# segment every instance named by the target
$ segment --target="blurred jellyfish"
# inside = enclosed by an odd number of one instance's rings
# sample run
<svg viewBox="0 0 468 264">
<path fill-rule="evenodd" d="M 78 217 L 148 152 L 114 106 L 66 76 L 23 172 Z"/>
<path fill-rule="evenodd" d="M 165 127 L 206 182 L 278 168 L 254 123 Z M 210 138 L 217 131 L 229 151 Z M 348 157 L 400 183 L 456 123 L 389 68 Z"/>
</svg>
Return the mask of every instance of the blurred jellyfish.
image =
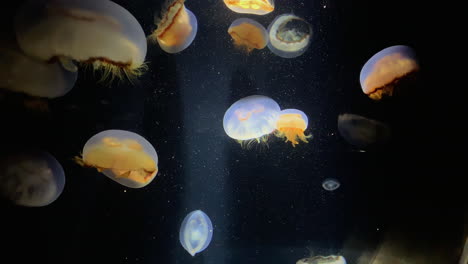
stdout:
<svg viewBox="0 0 468 264">
<path fill-rule="evenodd" d="M 48 63 L 30 58 L 21 51 L 17 45 L 15 40 L 11 41 L 0 41 L 0 88 L 22 93 L 32 96 L 50 98 L 55 98 L 64 95 L 72 89 L 77 79 L 77 72 L 71 72 L 64 69 L 60 63 Z"/>
<path fill-rule="evenodd" d="M 391 133 L 390 127 L 384 123 L 361 116 L 353 114 L 346 113 L 338 116 L 338 129 L 342 137 L 350 144 L 355 146 L 359 148 L 366 148 L 375 146 L 380 145 L 386 143 L 390 139 Z"/>
<path fill-rule="evenodd" d="M 269 40 L 268 47 L 275 55 L 285 58 L 293 58 L 302 55 L 307 49 L 310 43 L 310 40 L 312 36 L 312 27 L 308 22 L 301 18 L 291 14 L 284 14 L 275 18 L 270 24 L 268 28 Z"/>
<path fill-rule="evenodd" d="M 92 65 L 96 69 L 104 69 L 103 78 L 116 76 L 120 78 L 124 73 L 128 78 L 140 75 L 145 67 L 144 61 L 147 49 L 146 38 L 141 26 L 134 16 L 121 6 L 109 0 L 28 0 L 19 9 L 15 19 L 15 27 L 16 35 L 20 48 L 28 55 L 43 61 L 49 61 L 58 59 L 68 71 L 77 71 L 74 61 Z"/>
<path fill-rule="evenodd" d="M 331 255 L 327 256 L 315 256 L 307 258 L 304 258 L 297 261 L 296 264 L 346 264 L 346 261 L 344 257 L 342 256 Z"/>
<path fill-rule="evenodd" d="M 82 158 L 77 157 L 76 160 L 80 165 L 93 167 L 104 174 L 111 179 L 129 188 L 140 188 L 145 186 L 151 182 L 155 177 L 158 171 L 158 157 L 154 148 L 146 139 L 135 133 L 122 130 L 106 130 L 95 135 L 88 140 L 83 148 Z"/>
<path fill-rule="evenodd" d="M 229 107 L 224 116 L 223 123 L 224 130 L 228 136 L 237 140 L 240 142 L 255 139 L 258 143 L 265 136 L 275 131 L 278 118 L 279 117 L 280 109 L 279 105 L 272 99 L 268 97 L 260 95 L 253 95 L 240 99 Z"/>
<path fill-rule="evenodd" d="M 272 0 L 223 0 L 227 7 L 231 10 L 237 13 L 243 13 L 260 15 L 264 15 L 269 13 L 273 11 L 274 9 L 274 1 Z"/>
<path fill-rule="evenodd" d="M 241 48 L 249 53 L 254 49 L 263 49 L 267 45 L 268 41 L 268 34 L 266 30 L 262 25 L 255 21 L 251 19 L 247 18 L 239 18 L 232 22 L 228 30 L 228 32 L 232 38 L 235 46 Z"/>
<path fill-rule="evenodd" d="M 298 139 L 306 143 L 308 142 L 307 138 L 311 137 L 311 135 L 305 135 L 304 132 L 308 125 L 308 119 L 304 112 L 296 109 L 285 109 L 280 112 L 276 127 L 277 129 L 276 136 L 286 138 L 286 142 L 290 141 L 294 147 L 299 144 Z"/>
<path fill-rule="evenodd" d="M 360 81 L 363 92 L 374 100 L 379 100 L 386 96 L 391 97 L 396 92 L 399 82 L 412 75 L 419 70 L 419 65 L 415 53 L 411 47 L 400 45 L 399 45 L 386 48 L 377 53 L 368 60 L 363 67 L 360 74 Z"/>
<path fill-rule="evenodd" d="M 149 37 L 152 41 L 157 41 L 163 50 L 168 53 L 177 53 L 182 51 L 188 47 L 193 41 L 197 33 L 197 28 L 198 26 L 196 17 L 190 10 L 186 8 L 184 4 L 185 0 L 167 0 L 160 18 L 156 18 L 155 21 L 157 28 Z"/>
<path fill-rule="evenodd" d="M 61 165 L 53 156 L 46 152 L 42 151 L 30 151 L 10 156 L 0 162 L 0 194 L 17 205 L 31 207 L 40 207 L 48 205 L 55 201 L 60 195 L 64 189 L 65 181 L 64 171 Z"/>
<path fill-rule="evenodd" d="M 331 178 L 327 178 L 329 179 L 325 179 L 322 183 L 322 187 L 326 190 L 329 191 L 333 191 L 339 188 L 340 186 L 340 184 L 338 180 Z"/>
<path fill-rule="evenodd" d="M 191 255 L 194 256 L 207 248 L 211 241 L 213 233 L 212 223 L 210 219 L 204 212 L 200 210 L 196 210 L 188 214 L 184 219 L 181 225 L 179 235 L 179 240 L 184 249 Z"/>
</svg>

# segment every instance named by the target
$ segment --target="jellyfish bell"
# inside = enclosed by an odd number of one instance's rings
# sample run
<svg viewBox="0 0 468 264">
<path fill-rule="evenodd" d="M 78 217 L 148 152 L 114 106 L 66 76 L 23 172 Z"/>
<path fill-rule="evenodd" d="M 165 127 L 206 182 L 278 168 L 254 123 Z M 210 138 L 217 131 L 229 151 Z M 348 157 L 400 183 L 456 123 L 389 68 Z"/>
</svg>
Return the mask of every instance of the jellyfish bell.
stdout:
<svg viewBox="0 0 468 264">
<path fill-rule="evenodd" d="M 28 55 L 43 61 L 59 60 L 69 71 L 78 71 L 73 62 L 78 62 L 91 66 L 95 69 L 104 69 L 103 78 L 116 76 L 120 78 L 124 75 L 131 78 L 142 74 L 146 66 L 144 62 L 147 49 L 146 37 L 141 26 L 134 16 L 121 6 L 109 0 L 56 0 L 52 1 L 46 0 L 28 0 L 20 7 L 15 18 L 15 32 L 20 48 Z"/>
<path fill-rule="evenodd" d="M 273 11 L 275 7 L 274 5 L 274 1 L 272 0 L 223 0 L 226 6 L 231 10 L 237 13 L 244 13 L 249 14 L 264 15 L 269 13 Z"/>
<path fill-rule="evenodd" d="M 95 135 L 88 140 L 84 146 L 81 158 L 77 157 L 76 160 L 78 164 L 89 167 L 93 167 L 104 174 L 109 178 L 127 187 L 134 188 L 140 188 L 149 184 L 155 177 L 158 171 L 158 156 L 153 146 L 143 137 L 135 133 L 123 130 L 105 130 Z"/>
<path fill-rule="evenodd" d="M 195 15 L 188 9 L 184 5 L 185 0 L 167 0 L 165 7 L 160 18 L 155 18 L 156 22 L 157 28 L 149 37 L 150 40 L 157 41 L 162 49 L 168 53 L 177 53 L 182 51 L 188 47 L 193 41 L 197 33 L 198 24 Z"/>
<path fill-rule="evenodd" d="M 363 149 L 367 149 L 372 147 L 376 147 L 384 144 L 389 141 L 391 135 L 391 131 L 390 127 L 386 124 L 382 122 L 364 117 L 359 115 L 346 113 L 338 115 L 338 130 L 341 136 L 350 144 L 356 147 Z"/>
<path fill-rule="evenodd" d="M 294 147 L 299 143 L 298 139 L 304 142 L 307 143 L 307 138 L 311 137 L 311 135 L 305 135 L 304 132 L 307 128 L 308 124 L 308 119 L 304 112 L 296 109 L 285 109 L 280 112 L 279 117 L 277 121 L 276 128 L 276 136 L 286 138 L 285 142 L 290 141 Z"/>
<path fill-rule="evenodd" d="M 361 87 L 364 93 L 374 100 L 380 100 L 384 97 L 389 97 L 393 96 L 395 92 L 399 92 L 397 88 L 402 85 L 400 83 L 411 79 L 414 74 L 419 71 L 419 65 L 414 50 L 408 46 L 400 45 L 396 45 L 383 49 L 371 57 L 364 65 L 360 73 L 360 81 Z"/>
<path fill-rule="evenodd" d="M 225 131 L 228 136 L 241 142 L 248 140 L 256 140 L 259 142 L 261 138 L 275 131 L 276 127 L 276 123 L 279 116 L 280 108 L 278 104 L 272 99 L 266 96 L 260 95 L 253 95 L 251 96 L 245 97 L 237 101 L 229 107 L 225 113 L 223 120 L 223 126 Z"/>
<path fill-rule="evenodd" d="M 340 184 L 338 180 L 331 178 L 327 178 L 329 179 L 325 179 L 322 183 L 322 187 L 326 190 L 329 191 L 333 191 L 339 188 L 340 186 Z"/>
<path fill-rule="evenodd" d="M 302 55 L 307 49 L 310 44 L 310 41 L 313 33 L 311 25 L 308 22 L 301 18 L 292 14 L 284 14 L 276 17 L 270 24 L 268 28 L 269 41 L 268 47 L 275 55 L 285 58 L 293 58 Z"/>
<path fill-rule="evenodd" d="M 246 51 L 248 54 L 254 49 L 263 49 L 267 45 L 268 41 L 268 34 L 265 28 L 259 23 L 252 19 L 246 18 L 239 18 L 233 21 L 228 30 L 228 32 L 232 38 L 235 46 Z"/>
<path fill-rule="evenodd" d="M 306 258 L 301 259 L 296 262 L 296 264 L 323 264 L 346 264 L 346 261 L 344 257 L 342 256 L 332 255 L 328 255 L 330 256 L 314 256 Z"/>
</svg>

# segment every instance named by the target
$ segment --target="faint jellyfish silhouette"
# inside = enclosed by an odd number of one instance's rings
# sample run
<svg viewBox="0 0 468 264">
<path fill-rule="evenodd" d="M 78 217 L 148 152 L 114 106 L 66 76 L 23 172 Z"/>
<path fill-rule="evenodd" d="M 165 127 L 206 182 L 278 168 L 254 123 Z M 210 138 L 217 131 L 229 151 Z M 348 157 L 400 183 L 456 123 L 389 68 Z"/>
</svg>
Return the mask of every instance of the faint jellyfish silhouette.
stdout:
<svg viewBox="0 0 468 264">
<path fill-rule="evenodd" d="M 398 88 L 403 85 L 400 83 L 410 80 L 417 71 L 419 71 L 419 65 L 414 50 L 408 46 L 400 45 L 385 48 L 374 55 L 365 63 L 360 74 L 360 81 L 361 87 L 364 93 L 374 100 L 380 100 L 384 97 L 391 97 L 396 93 L 401 92 Z"/>
<path fill-rule="evenodd" d="M 25 151 L 21 153 L 12 155 L 2 160 L 0 164 L 0 194 L 12 202 L 17 205 L 29 207 L 40 207 L 48 205 L 55 201 L 63 191 L 65 183 L 65 175 L 62 166 L 53 156 L 46 152 L 42 151 Z"/>
<path fill-rule="evenodd" d="M 273 11 L 274 9 L 274 1 L 272 0 L 223 0 L 227 7 L 231 10 L 237 13 L 244 13 L 249 14 L 264 15 L 269 13 Z"/>
<path fill-rule="evenodd" d="M 270 24 L 268 28 L 269 40 L 268 47 L 275 55 L 285 58 L 293 58 L 302 55 L 307 49 L 310 43 L 310 40 L 313 34 L 311 25 L 308 22 L 301 18 L 291 14 L 284 14 L 276 17 Z"/>
<path fill-rule="evenodd" d="M 341 136 L 350 144 L 363 149 L 374 147 L 384 144 L 390 139 L 391 135 L 391 130 L 389 126 L 381 122 L 375 120 L 369 119 L 365 117 L 353 114 L 346 113 L 338 115 L 338 130 Z"/>
<path fill-rule="evenodd" d="M 308 119 L 304 112 L 296 109 L 285 109 L 280 112 L 279 117 L 277 123 L 277 127 L 276 136 L 286 138 L 285 142 L 290 141 L 294 147 L 299 143 L 298 139 L 308 144 L 307 138 L 311 137 L 311 135 L 305 135 L 304 132 L 307 128 L 308 124 Z"/>
<path fill-rule="evenodd" d="M 340 185 L 339 181 L 333 178 L 327 178 L 322 182 L 322 186 L 325 190 L 329 191 L 333 191 L 339 188 L 340 186 Z"/>
<path fill-rule="evenodd" d="M 346 261 L 344 257 L 342 256 L 331 255 L 327 256 L 315 256 L 307 258 L 304 258 L 297 261 L 296 264 L 346 264 Z"/>
<path fill-rule="evenodd" d="M 253 95 L 241 99 L 237 101 L 229 107 L 224 116 L 223 121 L 223 126 L 227 135 L 232 138 L 238 140 L 242 145 L 244 141 L 250 142 L 254 140 L 258 142 L 266 142 L 267 136 L 275 130 L 280 111 L 280 107 L 274 100 L 266 96 L 258 95 Z"/>
<path fill-rule="evenodd" d="M 265 28 L 259 23 L 251 19 L 247 18 L 239 18 L 232 22 L 228 30 L 228 32 L 232 38 L 235 46 L 246 51 L 248 54 L 254 49 L 263 49 L 267 45 L 268 41 L 268 34 Z"/>
<path fill-rule="evenodd" d="M 28 0 L 20 7 L 15 18 L 15 30 L 19 46 L 26 54 L 42 61 L 49 61 L 58 59 L 67 70 L 76 72 L 77 68 L 74 61 L 89 65 L 96 69 L 104 69 L 103 78 L 116 76 L 121 78 L 123 74 L 130 78 L 141 75 L 146 66 L 144 62 L 147 50 L 147 43 L 145 34 L 141 26 L 134 16 L 121 6 L 109 0 L 102 0 L 98 1 L 92 0 Z"/>
<path fill-rule="evenodd" d="M 149 184 L 155 177 L 158 171 L 158 157 L 154 148 L 146 139 L 135 133 L 123 130 L 105 130 L 95 135 L 88 140 L 83 148 L 82 158 L 76 156 L 75 161 L 82 166 L 93 167 L 111 179 L 129 188 L 140 188 Z"/>
<path fill-rule="evenodd" d="M 193 211 L 186 216 L 182 222 L 179 234 L 179 240 L 184 249 L 191 255 L 194 256 L 207 248 L 211 241 L 213 233 L 213 229 L 211 221 L 207 215 L 201 210 Z"/>
<path fill-rule="evenodd" d="M 167 0 L 160 18 L 156 18 L 155 21 L 157 28 L 149 37 L 150 40 L 157 41 L 163 50 L 168 53 L 177 53 L 182 51 L 188 47 L 193 41 L 197 33 L 198 24 L 195 15 L 188 9 L 184 5 L 185 0 Z"/>
</svg>

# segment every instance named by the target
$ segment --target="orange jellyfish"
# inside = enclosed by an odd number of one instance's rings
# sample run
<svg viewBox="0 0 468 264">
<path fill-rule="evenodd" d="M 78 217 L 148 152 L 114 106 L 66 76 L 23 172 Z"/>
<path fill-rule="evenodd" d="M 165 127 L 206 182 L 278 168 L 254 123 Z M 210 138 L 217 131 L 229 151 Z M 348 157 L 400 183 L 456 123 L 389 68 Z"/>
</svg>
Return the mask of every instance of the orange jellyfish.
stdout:
<svg viewBox="0 0 468 264">
<path fill-rule="evenodd" d="M 134 188 L 140 188 L 145 186 L 151 182 L 155 177 L 158 171 L 158 157 L 154 148 L 146 139 L 135 133 L 122 130 L 107 130 L 99 133 L 90 138 L 86 143 L 83 149 L 82 157 L 76 157 L 77 163 L 83 166 L 93 167 L 111 179 L 127 187 Z"/>
<path fill-rule="evenodd" d="M 402 45 L 397 45 L 386 48 L 375 54 L 366 62 L 361 71 L 360 76 L 360 81 L 363 92 L 374 100 L 380 100 L 384 97 L 391 97 L 397 91 L 396 87 L 401 86 L 401 82 L 405 80 L 410 80 L 412 75 L 419 70 L 419 64 L 416 58 L 415 53 L 412 48 Z"/>
<path fill-rule="evenodd" d="M 263 49 L 267 45 L 268 41 L 268 34 L 266 30 L 262 25 L 255 21 L 251 19 L 247 18 L 239 18 L 232 22 L 228 30 L 228 32 L 232 38 L 235 46 L 246 51 L 248 53 L 255 49 Z"/>
<path fill-rule="evenodd" d="M 194 14 L 188 9 L 184 5 L 185 0 L 167 0 L 166 4 L 167 8 L 163 8 L 161 18 L 157 18 L 155 22 L 158 28 L 148 37 L 153 41 L 157 41 L 163 50 L 168 53 L 177 53 L 182 51 L 188 47 L 193 41 L 197 33 L 197 20 Z"/>
<path fill-rule="evenodd" d="M 311 137 L 311 135 L 305 135 L 304 132 L 307 128 L 308 124 L 308 119 L 304 112 L 296 109 L 286 109 L 281 111 L 278 119 L 276 125 L 276 136 L 286 138 L 285 142 L 291 141 L 294 148 L 299 143 L 298 139 L 304 142 L 308 144 L 307 138 Z"/>
<path fill-rule="evenodd" d="M 73 72 L 77 71 L 76 61 L 85 65 L 92 65 L 94 69 L 100 69 L 104 70 L 103 78 L 116 76 L 120 78 L 124 75 L 130 78 L 140 75 L 147 66 L 144 62 L 147 50 L 147 43 L 145 34 L 140 24 L 131 13 L 119 5 L 109 0 L 102 0 L 98 1 L 92 0 L 28 0 L 19 8 L 15 18 L 15 30 L 18 43 L 23 52 L 30 56 L 43 61 L 60 61 L 66 69 Z"/>
<path fill-rule="evenodd" d="M 237 13 L 243 13 L 260 15 L 264 15 L 269 13 L 273 11 L 274 9 L 274 1 L 272 0 L 224 0 L 224 2 L 228 8 Z"/>
</svg>

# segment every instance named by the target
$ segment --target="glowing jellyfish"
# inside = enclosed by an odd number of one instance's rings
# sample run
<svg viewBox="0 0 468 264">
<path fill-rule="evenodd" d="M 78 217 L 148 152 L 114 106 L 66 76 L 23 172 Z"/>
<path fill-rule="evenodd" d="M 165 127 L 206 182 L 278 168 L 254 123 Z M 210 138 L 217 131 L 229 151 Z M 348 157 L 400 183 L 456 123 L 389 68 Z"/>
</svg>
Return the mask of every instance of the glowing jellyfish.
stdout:
<svg viewBox="0 0 468 264">
<path fill-rule="evenodd" d="M 0 41 L 0 87 L 15 92 L 20 92 L 32 96 L 51 98 L 55 98 L 64 95 L 73 88 L 77 78 L 77 72 L 70 72 L 63 68 L 60 63 L 47 63 L 30 58 L 21 52 L 15 41 L 7 42 Z"/>
<path fill-rule="evenodd" d="M 296 262 L 296 264 L 345 264 L 347 263 L 344 257 L 342 256 L 331 255 L 327 256 L 317 256 L 306 258 L 301 259 Z"/>
<path fill-rule="evenodd" d="M 286 109 L 281 111 L 278 119 L 276 127 L 277 129 L 276 134 L 278 137 L 282 137 L 286 138 L 286 142 L 290 141 L 294 147 L 299 143 L 298 139 L 306 143 L 308 142 L 307 138 L 311 137 L 311 135 L 305 135 L 304 132 L 307 128 L 308 124 L 308 119 L 304 112 L 296 109 Z"/>
<path fill-rule="evenodd" d="M 253 95 L 240 99 L 229 107 L 224 116 L 223 123 L 224 130 L 229 137 L 239 140 L 243 140 L 258 139 L 275 131 L 278 117 L 279 117 L 280 109 L 279 105 L 272 99 L 268 97 L 260 95 Z"/>
<path fill-rule="evenodd" d="M 5 159 L 0 164 L 0 193 L 9 200 L 18 205 L 30 207 L 40 207 L 48 205 L 55 201 L 63 191 L 65 183 L 65 176 L 64 171 L 61 165 L 53 156 L 46 152 L 40 151 L 29 151 L 18 154 L 12 155 Z"/>
<path fill-rule="evenodd" d="M 262 25 L 255 21 L 251 19 L 247 18 L 239 18 L 232 22 L 228 30 L 228 32 L 232 38 L 234 42 L 235 46 L 250 52 L 254 49 L 263 49 L 267 45 L 268 41 L 268 34 L 266 30 Z"/>
<path fill-rule="evenodd" d="M 312 27 L 308 22 L 301 18 L 291 14 L 284 14 L 275 18 L 270 24 L 268 28 L 269 40 L 268 47 L 275 55 L 285 58 L 293 58 L 302 55 L 307 49 L 310 43 L 310 40 L 312 36 Z"/>
<path fill-rule="evenodd" d="M 156 20 L 157 29 L 151 34 L 149 38 L 157 41 L 163 50 L 168 53 L 177 53 L 182 51 L 188 47 L 193 41 L 197 33 L 197 20 L 194 14 L 188 9 L 184 5 L 185 0 L 167 0 L 166 4 L 167 8 L 164 8 L 161 17 Z"/>
<path fill-rule="evenodd" d="M 325 179 L 322 183 L 322 187 L 326 190 L 329 191 L 333 191 L 339 188 L 340 186 L 340 184 L 338 180 L 331 178 L 327 178 L 329 179 Z"/>
<path fill-rule="evenodd" d="M 360 74 L 360 81 L 363 92 L 374 100 L 379 100 L 386 96 L 390 97 L 394 95 L 395 89 L 401 81 L 419 70 L 419 63 L 417 62 L 414 50 L 408 46 L 398 45 L 386 48 L 377 53 L 368 60 L 363 67 Z"/>
<path fill-rule="evenodd" d="M 204 212 L 200 210 L 196 210 L 188 214 L 184 219 L 181 225 L 179 236 L 179 240 L 181 244 L 188 253 L 193 256 L 196 254 L 201 252 L 207 248 L 211 241 L 213 233 L 213 229 L 212 224 L 210 219 Z"/>
<path fill-rule="evenodd" d="M 380 145 L 386 143 L 390 139 L 391 135 L 391 130 L 389 126 L 381 122 L 375 120 L 369 119 L 365 117 L 353 114 L 346 113 L 338 116 L 338 129 L 341 136 L 350 144 L 360 148 L 366 148 L 375 146 Z"/>
<path fill-rule="evenodd" d="M 264 15 L 269 13 L 273 11 L 274 9 L 274 1 L 272 0 L 223 0 L 227 7 L 231 10 L 237 13 L 243 13 L 260 15 Z"/>
<path fill-rule="evenodd" d="M 151 182 L 155 177 L 158 171 L 158 157 L 154 148 L 146 139 L 135 133 L 122 130 L 107 130 L 99 133 L 90 138 L 86 143 L 83 149 L 82 157 L 76 160 L 80 165 L 93 167 L 104 174 L 111 179 L 127 187 L 134 188 L 140 188 L 145 186 Z"/>
<path fill-rule="evenodd" d="M 121 6 L 109 0 L 31 0 L 24 3 L 18 11 L 15 20 L 15 27 L 16 35 L 20 48 L 28 55 L 43 61 L 49 61 L 57 59 L 70 71 L 78 71 L 74 61 L 90 64 L 96 69 L 104 69 L 104 78 L 109 75 L 122 77 L 122 73 L 129 77 L 140 75 L 145 66 L 144 61 L 147 49 L 146 37 L 141 26 L 134 16 Z"/>
</svg>

